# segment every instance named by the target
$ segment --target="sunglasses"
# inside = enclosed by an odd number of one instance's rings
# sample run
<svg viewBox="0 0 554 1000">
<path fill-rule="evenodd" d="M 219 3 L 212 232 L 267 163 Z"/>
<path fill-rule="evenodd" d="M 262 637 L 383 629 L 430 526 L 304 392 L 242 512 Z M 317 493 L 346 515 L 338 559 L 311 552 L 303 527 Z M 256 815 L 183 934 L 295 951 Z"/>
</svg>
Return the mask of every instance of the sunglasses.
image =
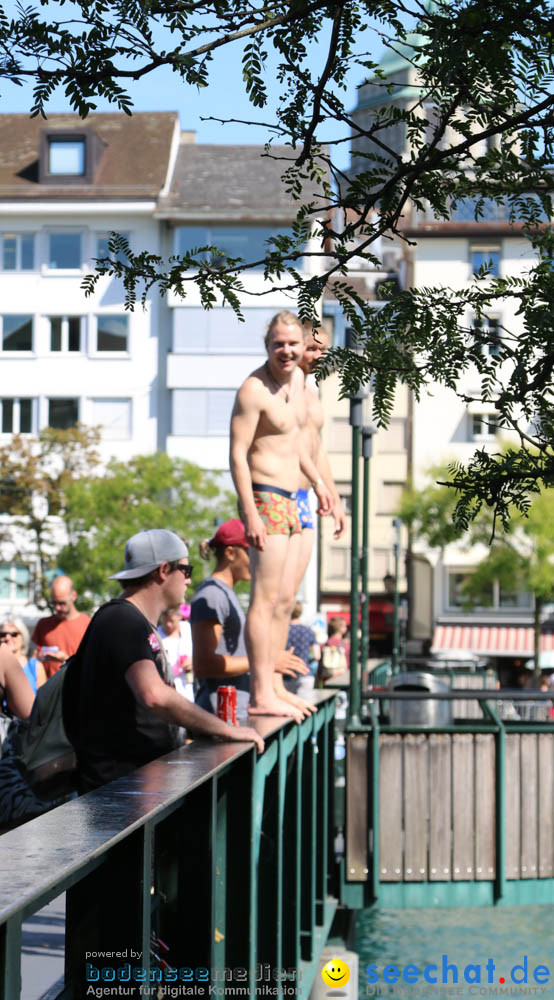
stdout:
<svg viewBox="0 0 554 1000">
<path fill-rule="evenodd" d="M 193 564 L 179 564 L 173 568 L 174 570 L 178 570 L 182 572 L 185 579 L 190 581 L 194 568 Z"/>
<path fill-rule="evenodd" d="M 3 631 L 1 632 L 0 633 L 0 639 L 6 638 L 9 637 L 15 638 L 19 636 L 21 634 L 17 631 Z"/>
</svg>

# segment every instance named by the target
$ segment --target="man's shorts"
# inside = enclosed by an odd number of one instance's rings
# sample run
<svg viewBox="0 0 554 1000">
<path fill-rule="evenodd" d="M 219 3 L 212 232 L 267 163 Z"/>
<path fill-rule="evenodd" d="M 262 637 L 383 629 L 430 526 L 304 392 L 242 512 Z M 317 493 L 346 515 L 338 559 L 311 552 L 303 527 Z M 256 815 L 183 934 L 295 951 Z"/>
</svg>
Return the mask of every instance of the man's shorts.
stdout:
<svg viewBox="0 0 554 1000">
<path fill-rule="evenodd" d="M 269 535 L 286 535 L 290 536 L 301 532 L 301 528 L 296 499 L 297 493 L 287 491 L 272 485 L 253 483 L 252 488 L 256 507 Z"/>
<path fill-rule="evenodd" d="M 312 512 L 309 500 L 309 490 L 299 489 L 296 494 L 296 498 L 299 517 L 302 530 L 307 529 L 314 529 L 315 527 L 313 520 Z"/>
</svg>

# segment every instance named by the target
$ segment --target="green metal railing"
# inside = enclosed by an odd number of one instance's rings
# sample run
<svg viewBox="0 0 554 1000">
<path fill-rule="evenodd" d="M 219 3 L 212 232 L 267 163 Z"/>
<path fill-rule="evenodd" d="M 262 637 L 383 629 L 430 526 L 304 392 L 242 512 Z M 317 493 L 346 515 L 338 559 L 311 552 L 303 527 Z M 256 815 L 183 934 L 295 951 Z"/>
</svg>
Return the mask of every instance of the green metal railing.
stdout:
<svg viewBox="0 0 554 1000">
<path fill-rule="evenodd" d="M 346 851 L 341 873 L 341 904 L 354 909 L 377 904 L 385 907 L 412 906 L 451 906 L 532 903 L 554 903 L 554 848 L 552 843 L 554 762 L 554 719 L 537 722 L 501 719 L 496 703 L 530 701 L 530 692 L 461 689 L 438 694 L 425 691 L 369 691 L 361 696 L 369 711 L 361 724 L 348 723 L 346 742 Z M 397 701 L 409 702 L 425 700 L 454 702 L 473 698 L 481 707 L 484 718 L 456 720 L 444 725 L 391 724 L 378 714 L 378 703 Z M 397 852 L 380 843 L 380 829 L 385 837 L 397 839 Z M 455 866 L 457 848 L 471 861 L 467 868 Z M 470 770 L 469 779 L 455 778 L 455 762 Z M 433 867 L 433 850 L 448 860 L 446 868 Z M 399 867 L 380 868 L 387 851 Z M 533 700 L 550 703 L 551 695 L 533 691 Z M 409 867 L 408 854 L 419 857 L 421 868 Z M 473 823 L 464 823 L 463 810 L 473 815 Z M 440 832 L 433 845 L 431 826 Z M 389 757 L 384 772 L 382 758 L 385 751 Z M 467 843 L 459 841 L 462 826 Z M 450 805 L 444 809 L 445 794 Z M 486 855 L 488 868 L 481 863 Z"/>
<path fill-rule="evenodd" d="M 20 996 L 21 923 L 66 891 L 65 984 L 58 997 L 85 997 L 90 986 L 125 985 L 126 995 L 139 995 L 145 983 L 174 982 L 156 953 L 176 972 L 178 985 L 222 985 L 254 988 L 261 985 L 276 987 L 275 970 L 282 970 L 293 987 L 301 980 L 303 996 L 308 994 L 335 913 L 333 835 L 334 695 L 316 691 L 317 712 L 298 726 L 278 720 L 261 719 L 255 724 L 266 741 L 266 751 L 259 757 L 251 746 L 198 741 L 2 836 L 0 876 L 0 999 L 15 1000 Z"/>
</svg>

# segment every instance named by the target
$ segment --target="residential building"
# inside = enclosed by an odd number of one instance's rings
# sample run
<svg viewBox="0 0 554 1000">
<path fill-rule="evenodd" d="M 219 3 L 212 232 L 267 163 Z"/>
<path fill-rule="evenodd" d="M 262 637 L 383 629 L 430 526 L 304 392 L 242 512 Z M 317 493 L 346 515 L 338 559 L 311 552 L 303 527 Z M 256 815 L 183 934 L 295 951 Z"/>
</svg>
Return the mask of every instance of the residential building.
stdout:
<svg viewBox="0 0 554 1000">
<path fill-rule="evenodd" d="M 95 258 L 107 257 L 109 234 L 114 231 L 126 236 L 132 250 L 161 251 L 160 225 L 153 215 L 158 198 L 168 187 L 180 139 L 192 141 L 192 133 L 181 134 L 176 113 L 137 113 L 131 118 L 123 114 L 92 114 L 84 121 L 72 114 L 54 115 L 46 121 L 24 115 L 0 115 L 0 355 L 2 378 L 0 401 L 0 443 L 6 444 L 13 433 L 35 434 L 44 427 L 65 428 L 80 422 L 101 427 L 100 456 L 124 460 L 137 452 L 153 451 L 158 444 L 159 389 L 159 330 L 163 325 L 164 303 L 156 296 L 150 297 L 145 310 L 126 311 L 122 281 L 101 277 L 95 294 L 87 299 L 82 287 L 84 277 L 95 269 Z M 24 610 L 30 599 L 30 552 L 14 564 L 12 551 L 19 547 L 13 537 L 13 545 L 3 544 L 0 568 L 0 613 Z"/>
<path fill-rule="evenodd" d="M 486 548 L 450 545 L 443 551 L 427 551 L 420 542 L 414 548 L 426 556 L 433 568 L 433 588 L 434 630 L 432 638 L 432 652 L 449 657 L 485 656 L 508 676 L 508 667 L 533 655 L 533 598 L 530 593 L 518 590 L 505 591 L 496 583 L 487 607 L 468 611 L 461 590 L 463 580 L 486 554 Z M 431 223 L 416 216 L 406 234 L 418 242 L 413 252 L 413 281 L 416 286 L 428 287 L 441 282 L 453 289 L 465 289 L 486 256 L 500 277 L 518 277 L 533 263 L 533 250 L 520 227 L 500 218 L 488 218 L 481 222 L 454 219 L 443 223 Z M 497 451 L 502 442 L 518 444 L 516 436 L 495 426 L 493 406 L 481 402 L 478 371 L 473 367 L 460 377 L 459 390 L 473 401 L 465 403 L 457 394 L 443 386 L 435 385 L 413 406 L 413 481 L 416 488 L 428 484 L 431 467 L 454 461 L 467 462 L 477 448 Z M 517 336 L 522 324 L 511 302 L 504 301 L 487 318 L 488 330 L 501 332 L 504 327 Z M 545 649 L 553 647 L 553 638 L 549 633 L 542 636 Z M 494 341 L 491 337 L 487 349 L 494 352 Z M 465 321 L 469 327 L 473 320 L 469 313 Z"/>
<path fill-rule="evenodd" d="M 290 229 L 298 209 L 279 181 L 290 149 L 274 147 L 270 156 L 262 146 L 196 146 L 194 133 L 180 130 L 177 114 L 165 113 L 91 114 L 84 122 L 76 115 L 55 115 L 46 121 L 21 115 L 0 115 L 0 355 L 3 376 L 0 403 L 0 443 L 7 443 L 13 433 L 35 434 L 44 427 L 65 428 L 78 422 L 101 427 L 100 451 L 103 460 L 162 450 L 221 473 L 222 487 L 232 488 L 229 472 L 229 422 L 234 396 L 243 379 L 266 358 L 263 340 L 268 321 L 277 310 L 297 308 L 294 292 L 284 293 L 265 280 L 261 263 L 268 238 Z M 195 283 L 184 281 L 185 295 L 161 297 L 155 288 L 132 311 L 126 310 L 123 281 L 101 275 L 93 295 L 86 297 L 82 280 L 95 269 L 95 259 L 107 256 L 110 233 L 123 234 L 133 252 L 144 250 L 164 258 L 213 243 L 232 257 L 244 257 L 254 264 L 242 278 L 242 321 L 220 301 L 207 311 Z M 3 546 L 0 564 L 0 613 L 24 608 L 28 604 L 31 554 L 14 563 L 15 544 Z M 317 554 L 310 568 L 304 590 L 308 614 L 317 607 Z M 313 266 L 303 257 L 297 263 L 303 273 Z"/>
<path fill-rule="evenodd" d="M 155 253 L 161 250 L 160 226 L 154 216 L 157 200 L 170 178 L 181 131 L 176 113 L 137 114 L 130 118 L 123 114 L 92 114 L 84 122 L 74 115 L 57 115 L 45 121 L 21 115 L 0 115 L 0 142 L 3 153 L 0 165 L 0 314 L 3 384 L 1 402 L 1 441 L 14 432 L 34 433 L 46 426 L 63 428 L 79 422 L 102 426 L 102 456 L 125 459 L 136 452 L 156 449 L 159 402 L 158 392 L 158 336 L 164 304 L 152 295 L 145 310 L 126 311 L 122 282 L 102 276 L 94 296 L 85 297 L 81 282 L 95 268 L 95 259 L 107 255 L 110 232 L 125 234 L 133 251 L 145 247 Z"/>
<path fill-rule="evenodd" d="M 485 554 L 484 548 L 467 551 L 457 544 L 440 553 L 427 550 L 423 543 L 402 537 L 407 560 L 409 599 L 409 632 L 414 652 L 429 647 L 439 655 L 458 657 L 482 653 L 501 667 L 532 655 L 532 595 L 524 593 L 505 593 L 496 585 L 491 607 L 468 612 L 461 604 L 460 583 Z M 492 276 L 518 277 L 533 264 L 533 251 L 518 224 L 510 224 L 502 207 L 485 201 L 481 220 L 475 221 L 472 202 L 466 200 L 453 211 L 449 221 L 436 221 L 431 214 L 407 208 L 402 233 L 409 241 L 404 250 L 405 282 L 413 287 L 443 286 L 463 290 L 485 262 Z M 389 468 L 376 493 L 387 482 L 411 480 L 416 487 L 429 483 L 430 468 L 450 460 L 466 461 L 478 446 L 487 450 L 497 450 L 500 436 L 494 421 L 493 407 L 482 403 L 477 369 L 461 375 L 460 390 L 474 400 L 466 405 L 454 391 L 432 384 L 419 400 L 405 398 L 408 451 L 407 463 L 395 462 L 396 477 Z M 365 81 L 359 88 L 354 118 L 364 124 L 370 111 L 392 105 L 407 110 L 416 105 L 416 113 L 424 113 L 430 122 L 434 119 L 432 106 L 419 107 L 417 59 L 410 38 L 385 54 L 379 69 L 385 75 Z M 489 330 L 500 338 L 503 325 L 517 335 L 521 321 L 511 306 L 505 302 L 490 312 L 485 321 Z M 398 154 L 408 153 L 406 129 L 402 122 L 394 121 L 378 135 Z M 364 168 L 356 153 L 371 151 L 371 141 L 355 136 L 352 141 L 352 173 Z M 495 351 L 495 336 L 489 338 L 487 350 Z M 465 320 L 470 326 L 473 318 L 468 315 Z M 393 508 L 395 497 L 388 493 Z M 542 637 L 549 645 L 551 637 Z"/>
</svg>

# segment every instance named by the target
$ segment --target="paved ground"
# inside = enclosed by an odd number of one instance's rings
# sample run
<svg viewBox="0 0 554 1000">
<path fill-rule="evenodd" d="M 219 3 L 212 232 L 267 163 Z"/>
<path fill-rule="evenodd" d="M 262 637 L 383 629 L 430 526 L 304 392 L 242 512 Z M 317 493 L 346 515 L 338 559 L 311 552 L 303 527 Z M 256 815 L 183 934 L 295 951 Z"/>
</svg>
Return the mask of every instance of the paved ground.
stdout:
<svg viewBox="0 0 554 1000">
<path fill-rule="evenodd" d="M 63 976 L 64 960 L 65 895 L 61 895 L 23 924 L 22 939 L 22 985 L 21 1000 L 37 1000 L 49 991 L 52 986 Z"/>
</svg>

